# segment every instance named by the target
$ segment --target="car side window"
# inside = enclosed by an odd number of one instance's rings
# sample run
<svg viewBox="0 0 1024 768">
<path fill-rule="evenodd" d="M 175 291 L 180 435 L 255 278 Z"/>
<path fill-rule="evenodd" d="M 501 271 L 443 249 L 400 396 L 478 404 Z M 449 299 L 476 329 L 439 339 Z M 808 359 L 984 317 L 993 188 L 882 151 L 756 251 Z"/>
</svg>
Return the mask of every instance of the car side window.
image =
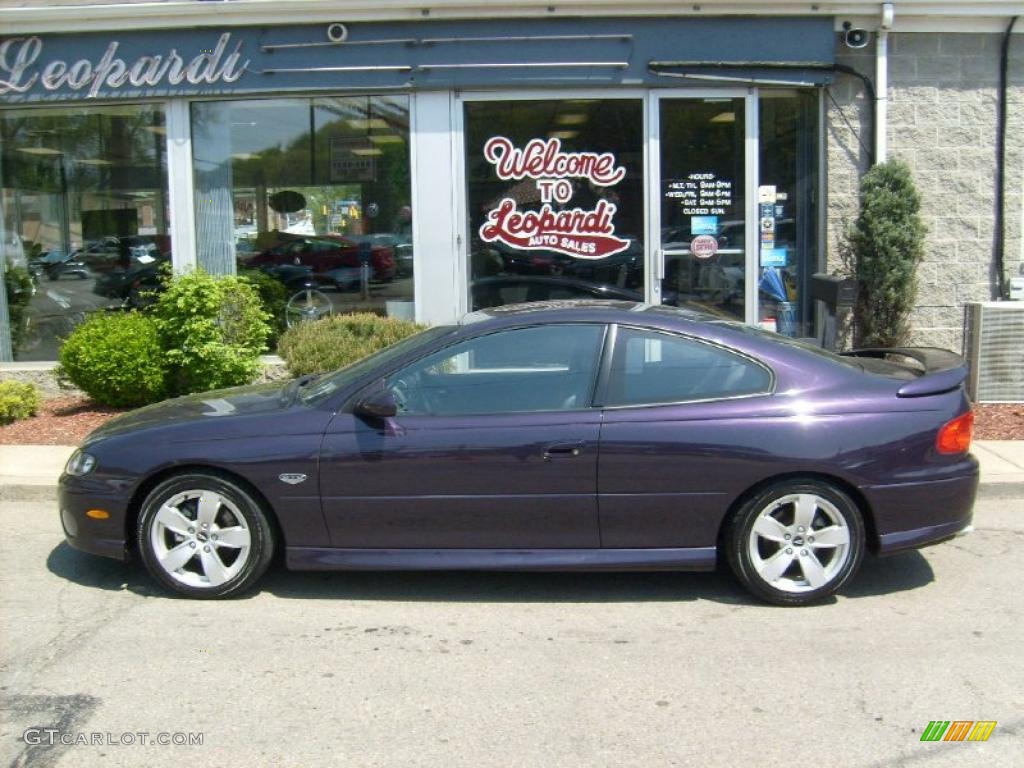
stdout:
<svg viewBox="0 0 1024 768">
<path fill-rule="evenodd" d="M 384 385 L 394 395 L 400 413 L 415 415 L 457 415 L 570 410 L 590 407 L 605 327 L 598 324 L 566 324 L 505 330 L 468 339 L 439 351 L 390 376 Z"/>
<path fill-rule="evenodd" d="M 608 406 L 660 404 L 740 396 L 769 392 L 771 387 L 771 375 L 766 368 L 740 355 L 710 344 L 670 334 L 621 327 L 617 335 L 605 400 Z"/>
</svg>

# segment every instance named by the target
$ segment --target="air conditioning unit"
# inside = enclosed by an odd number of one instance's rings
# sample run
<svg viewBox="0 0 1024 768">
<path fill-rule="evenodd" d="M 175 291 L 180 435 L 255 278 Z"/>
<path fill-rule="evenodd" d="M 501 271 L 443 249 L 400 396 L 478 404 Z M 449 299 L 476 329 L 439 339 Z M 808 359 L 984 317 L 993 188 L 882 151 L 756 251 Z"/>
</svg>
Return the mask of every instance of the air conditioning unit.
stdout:
<svg viewBox="0 0 1024 768">
<path fill-rule="evenodd" d="M 1004 301 L 998 302 L 968 303 L 965 308 L 964 355 L 970 366 L 968 391 L 974 401 L 982 403 L 1005 402 L 1024 403 L 1024 302 Z"/>
</svg>

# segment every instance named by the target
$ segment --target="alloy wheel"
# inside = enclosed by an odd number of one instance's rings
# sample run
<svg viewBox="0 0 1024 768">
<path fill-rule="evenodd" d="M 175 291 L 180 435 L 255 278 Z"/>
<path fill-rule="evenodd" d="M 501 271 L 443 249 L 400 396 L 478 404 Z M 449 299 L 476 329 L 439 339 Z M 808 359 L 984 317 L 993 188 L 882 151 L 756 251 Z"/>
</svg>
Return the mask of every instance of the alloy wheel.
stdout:
<svg viewBox="0 0 1024 768">
<path fill-rule="evenodd" d="M 760 579 L 776 589 L 789 593 L 811 592 L 827 586 L 843 572 L 851 553 L 851 533 L 846 519 L 829 499 L 813 493 L 793 493 L 776 498 L 760 510 L 749 533 L 747 548 L 750 563 Z"/>
<path fill-rule="evenodd" d="M 233 501 L 221 494 L 211 490 L 189 489 L 175 494 L 166 500 L 156 512 L 150 531 L 150 544 L 156 562 L 169 578 L 185 586 L 198 589 L 219 587 L 232 579 L 240 573 L 250 558 L 252 550 L 252 534 L 249 524 Z"/>
</svg>

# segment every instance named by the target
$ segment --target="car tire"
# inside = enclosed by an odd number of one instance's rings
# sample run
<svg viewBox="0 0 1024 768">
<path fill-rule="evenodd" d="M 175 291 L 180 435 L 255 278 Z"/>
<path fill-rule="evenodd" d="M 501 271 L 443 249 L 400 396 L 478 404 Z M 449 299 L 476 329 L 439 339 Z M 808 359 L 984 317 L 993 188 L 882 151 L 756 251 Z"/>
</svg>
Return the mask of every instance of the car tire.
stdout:
<svg viewBox="0 0 1024 768">
<path fill-rule="evenodd" d="M 213 473 L 188 473 L 174 476 L 160 483 L 147 496 L 141 507 L 137 536 L 138 551 L 151 575 L 164 586 L 175 593 L 192 598 L 222 598 L 241 594 L 251 587 L 267 569 L 274 552 L 274 530 L 263 508 L 251 493 L 234 481 Z"/>
<path fill-rule="evenodd" d="M 798 606 L 816 602 L 833 594 L 852 578 L 860 564 L 864 552 L 865 529 L 859 508 L 849 496 L 837 487 L 819 480 L 799 479 L 775 482 L 744 501 L 728 523 L 724 544 L 728 561 L 735 576 L 754 595 L 775 605 Z"/>
</svg>

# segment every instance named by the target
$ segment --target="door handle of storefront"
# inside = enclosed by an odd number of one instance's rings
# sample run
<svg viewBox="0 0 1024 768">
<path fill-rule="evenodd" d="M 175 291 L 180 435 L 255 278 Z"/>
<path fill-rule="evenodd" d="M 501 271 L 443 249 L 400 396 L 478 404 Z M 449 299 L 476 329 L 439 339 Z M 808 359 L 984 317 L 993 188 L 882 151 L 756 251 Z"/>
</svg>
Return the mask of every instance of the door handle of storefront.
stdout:
<svg viewBox="0 0 1024 768">
<path fill-rule="evenodd" d="M 665 264 L 665 258 L 666 254 L 665 249 L 658 248 L 656 254 L 654 276 L 654 280 L 659 282 L 664 280 L 666 271 Z"/>
</svg>

